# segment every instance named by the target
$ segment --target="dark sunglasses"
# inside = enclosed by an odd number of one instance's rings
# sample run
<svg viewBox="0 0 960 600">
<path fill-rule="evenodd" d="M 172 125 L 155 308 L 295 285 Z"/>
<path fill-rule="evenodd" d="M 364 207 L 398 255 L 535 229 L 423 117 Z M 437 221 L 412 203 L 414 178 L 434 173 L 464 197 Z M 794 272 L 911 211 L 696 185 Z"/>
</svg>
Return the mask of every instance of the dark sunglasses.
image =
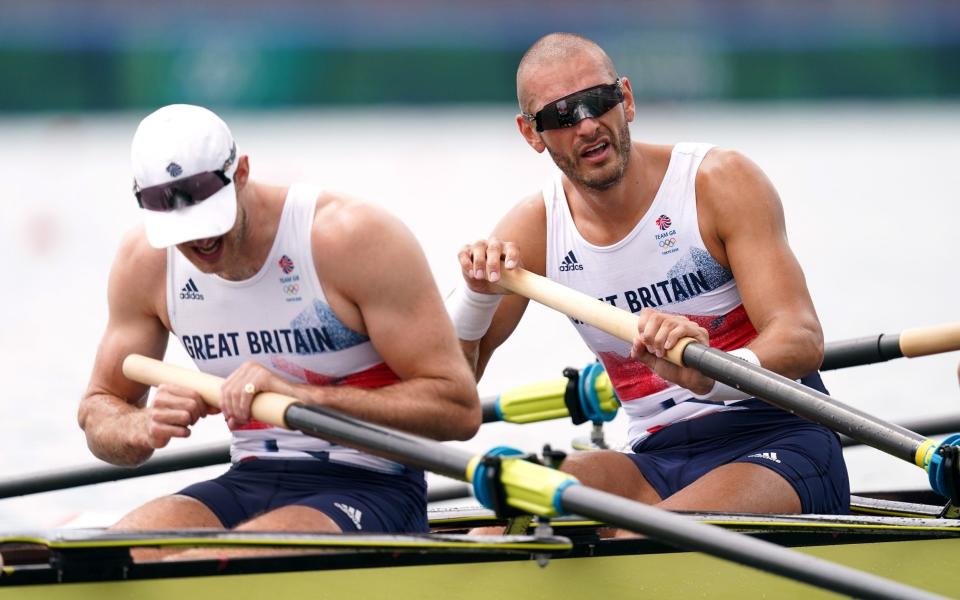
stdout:
<svg viewBox="0 0 960 600">
<path fill-rule="evenodd" d="M 155 211 L 166 212 L 197 204 L 207 199 L 231 183 L 223 170 L 218 170 L 198 173 L 175 181 L 140 189 L 134 181 L 134 192 L 141 208 Z"/>
<path fill-rule="evenodd" d="M 613 84 L 602 84 L 582 90 L 548 103 L 536 114 L 521 113 L 522 117 L 529 121 L 534 121 L 538 132 L 555 129 L 570 127 L 587 118 L 598 118 L 625 100 L 621 81 L 619 77 Z"/>
</svg>

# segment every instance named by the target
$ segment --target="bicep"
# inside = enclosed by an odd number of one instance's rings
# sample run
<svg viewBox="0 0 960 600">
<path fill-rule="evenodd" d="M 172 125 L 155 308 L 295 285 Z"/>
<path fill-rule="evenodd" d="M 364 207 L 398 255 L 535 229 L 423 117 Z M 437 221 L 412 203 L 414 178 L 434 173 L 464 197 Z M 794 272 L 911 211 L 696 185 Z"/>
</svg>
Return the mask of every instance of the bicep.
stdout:
<svg viewBox="0 0 960 600">
<path fill-rule="evenodd" d="M 460 369 L 466 366 L 452 325 L 424 255 L 412 233 L 399 223 L 391 223 L 389 235 L 382 236 L 386 243 L 378 244 L 375 254 L 368 254 L 363 260 L 362 274 L 338 273 L 342 288 L 349 291 L 349 296 L 359 309 L 368 335 L 379 354 L 397 375 L 404 380 L 416 377 L 444 376 L 455 363 Z M 401 270 L 395 265 L 404 265 Z"/>
<path fill-rule="evenodd" d="M 754 326 L 761 331 L 774 320 L 782 317 L 804 326 L 819 326 L 801 267 L 788 242 L 782 205 L 774 187 L 757 166 L 745 159 L 721 194 L 723 209 L 716 212 L 717 229 L 723 244 L 727 260 L 733 273 L 745 307 Z"/>
<path fill-rule="evenodd" d="M 132 269 L 119 264 L 111 273 L 108 293 L 109 315 L 107 326 L 99 344 L 86 396 L 106 394 L 118 397 L 132 403 L 143 404 L 148 387 L 130 380 L 122 373 L 122 362 L 131 352 L 161 359 L 166 349 L 168 337 L 167 329 L 157 315 L 150 294 L 157 287 L 149 285 Z"/>
</svg>

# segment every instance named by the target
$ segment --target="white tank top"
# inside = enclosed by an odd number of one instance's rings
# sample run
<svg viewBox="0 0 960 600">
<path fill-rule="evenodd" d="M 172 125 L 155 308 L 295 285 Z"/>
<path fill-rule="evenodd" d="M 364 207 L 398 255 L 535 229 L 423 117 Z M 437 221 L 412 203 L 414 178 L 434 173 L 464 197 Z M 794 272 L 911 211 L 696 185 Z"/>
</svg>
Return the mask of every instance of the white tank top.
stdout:
<svg viewBox="0 0 960 600">
<path fill-rule="evenodd" d="M 661 311 L 684 315 L 708 330 L 711 346 L 728 351 L 745 345 L 757 335 L 745 312 L 731 271 L 718 263 L 707 250 L 700 234 L 696 208 L 695 179 L 702 159 L 712 146 L 705 144 L 682 143 L 675 146 L 662 183 L 648 211 L 629 234 L 614 244 L 602 247 L 591 244 L 581 236 L 573 222 L 559 173 L 543 190 L 547 216 L 546 277 L 623 309 L 636 313 L 646 306 Z M 629 438 L 632 446 L 669 424 L 737 407 L 694 400 L 689 391 L 662 379 L 641 363 L 628 357 L 632 345 L 571 318 L 578 332 L 606 369 L 629 418 Z"/>
<path fill-rule="evenodd" d="M 226 377 L 247 360 L 254 360 L 280 376 L 299 383 L 377 387 L 398 381 L 366 337 L 350 329 L 338 320 L 327 303 L 312 257 L 311 235 L 319 189 L 298 185 L 289 189 L 272 249 L 260 271 L 245 281 L 231 281 L 199 271 L 175 248 L 168 249 L 167 302 L 172 330 L 200 371 Z M 231 457 L 234 462 L 248 458 L 321 459 L 386 473 L 404 472 L 402 465 L 294 431 L 255 422 L 232 432 Z"/>
</svg>

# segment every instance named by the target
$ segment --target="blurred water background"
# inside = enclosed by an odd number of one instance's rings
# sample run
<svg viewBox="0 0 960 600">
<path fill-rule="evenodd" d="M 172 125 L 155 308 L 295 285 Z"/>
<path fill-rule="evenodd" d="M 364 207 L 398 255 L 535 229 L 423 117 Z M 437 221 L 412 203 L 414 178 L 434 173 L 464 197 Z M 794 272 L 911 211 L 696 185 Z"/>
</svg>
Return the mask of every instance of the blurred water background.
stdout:
<svg viewBox="0 0 960 600">
<path fill-rule="evenodd" d="M 268 18 L 252 2 L 220 2 L 150 4 L 43 0 L 31 3 L 0 2 L 0 282 L 0 380 L 5 384 L 0 409 L 0 478 L 93 462 L 75 415 L 106 319 L 105 282 L 120 236 L 140 219 L 130 188 L 129 141 L 140 118 L 163 103 L 182 101 L 210 105 L 230 123 L 241 153 L 250 154 L 253 177 L 275 183 L 309 181 L 366 198 L 401 216 L 420 240 L 444 294 L 458 282 L 457 248 L 488 233 L 505 210 L 552 175 L 552 162 L 530 150 L 515 131 L 513 72 L 523 50 L 543 32 L 573 29 L 600 41 L 641 96 L 633 137 L 652 142 L 705 141 L 743 151 L 763 168 L 781 193 L 791 244 L 804 268 L 828 341 L 956 320 L 960 284 L 953 264 L 960 252 L 957 156 L 960 152 L 960 12 L 951 2 L 871 3 L 869 10 L 853 2 L 769 3 L 758 2 L 594 3 L 591 15 L 575 20 L 572 2 L 487 3 L 456 8 L 437 2 L 278 3 Z M 955 414 L 960 410 L 956 353 L 830 372 L 824 378 L 835 397 L 887 420 Z M 0 501 L 0 527 L 106 524 L 137 504 L 223 470 L 203 469 Z M 533 306 L 510 341 L 496 354 L 480 387 L 482 396 L 530 381 L 557 378 L 565 365 L 582 366 L 593 359 L 563 317 Z M 854 491 L 925 487 L 922 471 L 870 449 L 846 451 Z M 536 425 L 487 425 L 465 446 L 478 451 L 503 443 L 533 451 L 546 442 L 562 448 L 589 429 L 555 422 Z M 174 440 L 170 451 L 226 439 L 226 428 L 218 418 L 202 421 L 190 440 Z M 626 424 L 619 418 L 607 428 L 610 439 L 622 442 Z M 174 340 L 167 359 L 182 365 L 190 361 Z"/>
</svg>

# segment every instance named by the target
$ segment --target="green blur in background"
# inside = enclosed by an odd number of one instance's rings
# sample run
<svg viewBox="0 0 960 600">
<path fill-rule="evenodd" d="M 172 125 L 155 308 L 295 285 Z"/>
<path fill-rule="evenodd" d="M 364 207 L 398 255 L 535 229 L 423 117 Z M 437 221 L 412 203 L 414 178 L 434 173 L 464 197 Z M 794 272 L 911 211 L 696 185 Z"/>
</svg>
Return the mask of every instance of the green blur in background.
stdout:
<svg viewBox="0 0 960 600">
<path fill-rule="evenodd" d="M 326 2 L 300 0 L 211 2 L 175 0 L 159 3 L 108 0 L 0 2 L 0 111 L 77 111 L 143 109 L 173 102 L 190 102 L 220 108 L 263 108 L 393 104 L 492 103 L 514 102 L 514 70 L 525 49 L 540 36 L 551 31 L 573 31 L 593 38 L 609 52 L 621 73 L 632 78 L 641 101 L 956 99 L 960 94 L 960 2 L 824 1 L 790 2 L 726 1 L 620 2 L 605 0 L 454 3 L 434 0 Z"/>
</svg>

